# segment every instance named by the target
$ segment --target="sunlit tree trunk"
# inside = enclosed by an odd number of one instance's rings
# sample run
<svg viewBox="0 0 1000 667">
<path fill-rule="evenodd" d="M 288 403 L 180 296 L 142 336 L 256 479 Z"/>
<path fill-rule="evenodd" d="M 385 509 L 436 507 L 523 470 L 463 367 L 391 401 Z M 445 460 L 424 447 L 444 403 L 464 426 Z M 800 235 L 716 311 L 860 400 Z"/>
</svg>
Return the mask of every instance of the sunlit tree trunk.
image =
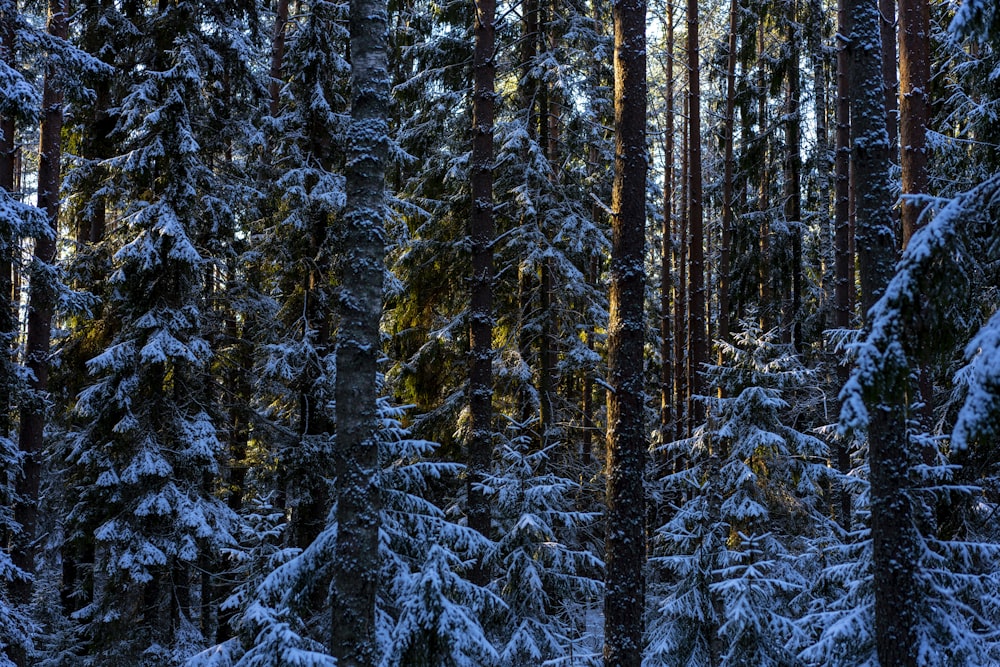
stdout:
<svg viewBox="0 0 1000 667">
<path fill-rule="evenodd" d="M 702 177 L 700 67 L 698 3 L 694 0 L 688 0 L 687 33 L 687 47 L 689 80 L 688 93 L 689 138 L 688 142 L 689 160 L 688 172 L 689 248 L 689 302 L 688 323 L 689 348 L 688 365 L 689 401 L 688 410 L 692 423 L 696 425 L 703 421 L 704 405 L 693 397 L 705 394 L 703 379 L 701 375 L 703 365 L 708 362 L 708 347 L 706 337 L 706 306 L 704 272 L 704 245 Z"/>
</svg>

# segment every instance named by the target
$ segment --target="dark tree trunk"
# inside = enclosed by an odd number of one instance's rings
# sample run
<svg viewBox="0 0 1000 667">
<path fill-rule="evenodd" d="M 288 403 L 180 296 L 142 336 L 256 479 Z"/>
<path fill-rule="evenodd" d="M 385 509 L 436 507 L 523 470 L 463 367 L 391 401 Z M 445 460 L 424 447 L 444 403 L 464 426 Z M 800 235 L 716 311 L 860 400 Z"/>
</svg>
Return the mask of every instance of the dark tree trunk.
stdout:
<svg viewBox="0 0 1000 667">
<path fill-rule="evenodd" d="M 734 225 L 735 169 L 734 147 L 735 139 L 735 122 L 737 39 L 739 7 L 739 0 L 730 0 L 728 45 L 726 79 L 726 92 L 724 126 L 724 166 L 722 204 L 722 222 L 719 275 L 719 340 L 727 341 L 730 336 L 730 306 L 731 262 L 730 258 L 732 230 Z"/>
<path fill-rule="evenodd" d="M 702 185 L 702 163 L 700 105 L 700 53 L 698 43 L 699 25 L 698 4 L 697 0 L 688 0 L 688 17 L 687 45 L 689 81 L 688 92 L 689 138 L 688 142 L 689 160 L 688 180 L 689 240 L 689 299 L 688 326 L 689 346 L 688 366 L 689 400 L 688 412 L 691 423 L 698 426 L 704 419 L 704 404 L 693 397 L 705 394 L 704 382 L 701 374 L 703 365 L 708 362 L 708 347 L 706 337 L 706 314 Z"/>
<path fill-rule="evenodd" d="M 908 371 L 895 363 L 887 363 L 873 396 L 868 396 L 871 419 L 868 432 L 871 493 L 871 523 L 875 604 L 875 637 L 879 663 L 885 667 L 916 667 L 919 647 L 916 610 L 918 595 L 915 567 L 920 558 L 912 508 L 907 492 L 910 467 L 905 405 L 907 393 Z M 852 58 L 851 138 L 856 200 L 856 236 L 863 314 L 881 297 L 893 273 L 896 255 L 889 175 L 889 144 L 884 122 L 884 101 L 879 93 L 882 77 L 878 43 L 878 8 L 874 0 L 851 0 Z"/>
<path fill-rule="evenodd" d="M 673 439 L 674 404 L 673 387 L 673 341 L 671 321 L 672 263 L 675 259 L 673 238 L 674 160 L 674 73 L 673 50 L 674 45 L 673 6 L 667 3 L 666 39 L 667 59 L 665 90 L 666 98 L 665 103 L 664 184 L 663 219 L 661 235 L 660 300 L 661 373 L 660 438 L 664 443 Z"/>
<path fill-rule="evenodd" d="M 375 596 L 379 573 L 378 540 L 381 508 L 376 427 L 377 362 L 380 353 L 379 320 L 381 315 L 384 260 L 385 174 L 389 143 L 388 130 L 389 83 L 387 50 L 388 14 L 386 0 L 350 0 L 351 107 L 346 166 L 346 205 L 342 221 L 343 249 L 340 264 L 339 330 L 336 363 L 335 399 L 337 422 L 336 475 L 338 525 L 332 596 L 332 652 L 341 667 L 373 667 L 377 660 L 375 636 Z"/>
<path fill-rule="evenodd" d="M 801 194 L 801 136 L 799 42 L 801 36 L 798 28 L 797 3 L 793 0 L 789 5 L 789 14 L 786 25 L 789 56 L 787 73 L 785 121 L 786 145 L 784 184 L 784 215 L 791 239 L 789 276 L 786 280 L 790 288 L 789 306 L 784 326 L 796 351 L 802 352 L 802 328 L 800 318 L 802 295 L 802 217 Z"/>
<path fill-rule="evenodd" d="M 899 143 L 898 126 L 897 75 L 896 48 L 896 13 L 895 0 L 879 0 L 879 37 L 882 49 L 881 67 L 882 75 L 882 87 L 884 94 L 885 120 L 889 143 L 889 159 L 894 162 L 897 160 Z"/>
<path fill-rule="evenodd" d="M 615 40 L 614 63 L 615 78 L 615 170 L 612 198 L 612 246 L 608 351 L 610 392 L 608 402 L 605 626 L 604 663 L 606 667 L 640 667 L 642 655 L 644 599 L 643 569 L 645 558 L 644 522 L 645 518 L 643 480 L 646 443 L 643 421 L 643 379 L 645 195 L 647 166 L 646 145 L 646 53 L 645 30 L 646 6 L 644 0 L 613 0 Z"/>
<path fill-rule="evenodd" d="M 678 275 L 674 298 L 674 377 L 676 406 L 675 410 L 676 436 L 679 439 L 690 435 L 691 426 L 687 399 L 688 395 L 687 356 L 689 352 L 687 331 L 689 326 L 688 311 L 688 216 L 689 212 L 688 201 L 689 141 L 687 103 L 686 98 L 683 103 L 684 113 L 682 114 L 681 181 L 680 213 L 677 223 L 674 246 L 674 264 L 677 268 Z"/>
<path fill-rule="evenodd" d="M 760 217 L 759 230 L 759 312 L 761 328 L 766 332 L 774 326 L 771 254 L 770 195 L 770 171 L 768 167 L 768 146 L 767 81 L 765 65 L 764 22 L 761 16 L 758 27 L 757 100 L 758 140 L 761 144 L 759 152 L 760 167 L 757 208 Z"/>
<path fill-rule="evenodd" d="M 55 305 L 55 285 L 51 284 L 51 267 L 54 261 L 57 242 L 60 180 L 62 114 L 63 94 L 56 82 L 55 62 L 50 60 L 46 65 L 42 99 L 38 180 L 38 207 L 44 211 L 49 223 L 49 235 L 36 237 L 29 289 L 28 320 L 25 347 L 25 364 L 31 375 L 29 386 L 32 395 L 21 405 L 19 439 L 19 448 L 23 456 L 22 470 L 18 482 L 14 518 L 22 526 L 11 555 L 13 562 L 27 573 L 34 574 L 38 546 L 35 542 L 44 432 L 46 421 L 45 405 L 47 400 L 51 328 Z M 68 35 L 67 10 L 63 0 L 50 0 L 46 32 L 54 37 L 64 40 Z M 16 601 L 26 603 L 31 599 L 31 582 L 18 582 L 12 587 Z"/>
<path fill-rule="evenodd" d="M 851 271 L 850 222 L 851 197 L 850 176 L 850 144 L 851 118 L 850 114 L 851 86 L 850 70 L 851 46 L 849 41 L 843 39 L 838 42 L 836 65 L 837 88 L 836 97 L 836 124 L 834 169 L 835 177 L 834 232 L 835 294 L 834 327 L 845 330 L 851 326 L 853 276 Z M 839 471 L 846 476 L 851 470 L 850 454 L 845 439 L 838 439 L 836 446 L 836 463 Z M 851 525 L 851 494 L 846 488 L 840 488 L 839 519 L 842 526 L 849 529 Z M 851 31 L 847 0 L 839 0 L 837 15 L 837 34 L 846 37 Z M 842 363 L 837 367 L 841 387 L 846 382 L 850 371 Z"/>
<path fill-rule="evenodd" d="M 10 225 L 0 225 L 0 438 L 10 438 L 12 426 L 11 411 L 12 389 L 16 380 L 13 366 L 12 351 L 17 325 L 12 298 L 13 249 L 16 242 Z M 14 198 L 15 151 L 15 120 L 13 116 L 0 115 L 0 187 L 9 197 Z M 16 0 L 3 0 L 0 4 L 0 58 L 10 69 L 16 69 L 14 48 L 15 44 L 15 23 L 18 10 Z M 0 543 L 6 545 L 5 535 L 0 535 Z"/>
<path fill-rule="evenodd" d="M 288 0 L 277 0 L 275 22 L 272 35 L 268 90 L 269 98 L 269 115 L 274 119 L 279 115 L 280 107 L 280 95 L 283 66 L 284 51 L 286 36 L 286 25 L 288 21 Z"/>
<path fill-rule="evenodd" d="M 492 245 L 495 233 L 493 210 L 493 137 L 495 64 L 493 59 L 495 44 L 495 0 L 479 0 L 474 24 L 475 40 L 474 63 L 473 126 L 471 184 L 473 202 L 470 229 L 472 253 L 472 273 L 470 303 L 470 343 L 469 396 L 471 424 L 468 454 L 468 525 L 489 539 L 491 530 L 490 505 L 479 486 L 489 469 L 493 449 L 492 406 L 493 383 L 492 368 L 494 354 L 492 342 L 493 326 L 493 258 Z M 487 574 L 480 566 L 474 574 L 477 583 L 484 584 L 489 580 Z"/>
</svg>

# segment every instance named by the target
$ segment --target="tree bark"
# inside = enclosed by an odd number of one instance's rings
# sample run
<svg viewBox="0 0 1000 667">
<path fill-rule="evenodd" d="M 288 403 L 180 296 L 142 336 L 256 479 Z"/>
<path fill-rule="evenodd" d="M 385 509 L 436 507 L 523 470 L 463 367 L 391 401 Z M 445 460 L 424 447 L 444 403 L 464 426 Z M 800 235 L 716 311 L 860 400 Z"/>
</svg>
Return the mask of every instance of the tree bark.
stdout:
<svg viewBox="0 0 1000 667">
<path fill-rule="evenodd" d="M 852 261 L 850 243 L 850 144 L 851 118 L 850 114 L 851 86 L 850 72 L 851 44 L 846 38 L 851 32 L 848 0 L 839 0 L 837 12 L 837 34 L 844 37 L 838 39 L 836 62 L 836 123 L 834 169 L 835 176 L 834 233 L 835 293 L 834 326 L 845 331 L 851 326 L 853 279 L 850 267 Z M 839 521 L 846 530 L 851 527 L 851 494 L 845 487 L 840 489 Z M 836 446 L 836 463 L 839 471 L 845 476 L 850 472 L 851 464 L 848 446 L 844 439 L 838 439 Z M 847 381 L 850 370 L 841 364 L 837 368 L 841 387 Z"/>
<path fill-rule="evenodd" d="M 899 60 L 900 70 L 900 93 L 899 97 L 902 186 L 902 244 L 904 248 L 920 225 L 920 218 L 926 204 L 912 199 L 912 195 L 928 194 L 928 155 L 926 137 L 929 119 L 930 65 L 929 7 L 926 0 L 900 0 Z"/>
<path fill-rule="evenodd" d="M 27 573 L 34 574 L 38 547 L 36 543 L 39 491 L 46 419 L 46 397 L 48 390 L 49 352 L 56 287 L 51 281 L 57 243 L 59 202 L 61 178 L 60 167 L 63 93 L 58 87 L 54 59 L 46 63 L 41 112 L 37 205 L 47 216 L 50 232 L 35 239 L 28 301 L 28 318 L 25 348 L 25 365 L 30 373 L 29 388 L 31 394 L 21 407 L 18 447 L 23 456 L 21 474 L 18 479 L 14 518 L 21 527 L 12 555 L 12 562 Z M 66 39 L 68 11 L 64 0 L 49 0 L 47 33 L 58 39 Z M 31 599 L 32 583 L 18 581 L 12 587 L 15 600 L 25 604 Z"/>
<path fill-rule="evenodd" d="M 734 223 L 735 171 L 734 145 L 735 141 L 735 117 L 737 42 L 739 4 L 738 0 L 730 0 L 728 45 L 726 79 L 726 92 L 724 126 L 725 130 L 723 166 L 722 219 L 719 276 L 719 340 L 727 341 L 730 336 L 730 251 L 732 231 Z"/>
<path fill-rule="evenodd" d="M 704 272 L 704 247 L 700 100 L 699 23 L 698 4 L 697 0 L 688 0 L 687 11 L 688 32 L 687 39 L 688 69 L 689 78 L 688 95 L 689 167 L 688 171 L 689 249 L 689 302 L 688 323 L 689 349 L 688 364 L 689 402 L 688 411 L 692 424 L 699 425 L 704 419 L 704 404 L 693 397 L 705 394 L 704 383 L 701 373 L 703 365 L 708 362 L 708 347 L 706 339 L 706 306 Z"/>
<path fill-rule="evenodd" d="M 899 112 L 897 98 L 896 26 L 896 13 L 895 0 L 879 0 L 879 34 L 882 50 L 881 66 L 882 70 L 882 88 L 884 93 L 885 121 L 889 144 L 889 160 L 895 162 L 898 158 L 899 137 L 898 130 Z M 899 0 L 901 4 L 906 0 Z"/>
<path fill-rule="evenodd" d="M 875 637 L 879 663 L 885 667 L 917 666 L 919 644 L 916 609 L 918 590 L 915 567 L 920 557 L 912 507 L 907 492 L 910 467 L 906 418 L 908 370 L 890 359 L 880 371 L 879 387 L 868 399 L 871 418 L 868 431 L 870 473 L 872 554 L 875 603 Z M 876 0 L 851 0 L 852 60 L 851 138 L 856 200 L 856 240 L 863 312 L 867 313 L 884 292 L 894 270 L 896 253 L 889 178 L 889 144 L 884 122 L 884 101 L 878 93 L 882 81 Z"/>
<path fill-rule="evenodd" d="M 0 227 L 0 438 L 10 438 L 12 426 L 11 411 L 12 389 L 16 380 L 13 366 L 12 347 L 16 334 L 17 321 L 14 312 L 12 292 L 13 251 L 17 241 L 11 225 L 5 224 Z M 0 187 L 11 200 L 15 198 L 14 189 L 15 155 L 16 146 L 14 138 L 16 129 L 14 115 L 0 115 Z M 18 10 L 16 0 L 3 0 L 0 4 L 0 58 L 10 69 L 16 69 L 15 54 L 15 23 Z"/>
<path fill-rule="evenodd" d="M 645 0 L 613 0 L 615 41 L 614 60 L 615 84 L 615 171 L 612 196 L 612 247 L 608 351 L 610 392 L 608 402 L 605 626 L 604 661 L 605 667 L 637 667 L 641 666 L 644 604 L 645 514 L 643 480 L 646 439 L 643 421 L 643 362 L 646 151 L 646 50 L 645 29 L 646 7 Z"/>
<path fill-rule="evenodd" d="M 789 62 L 787 72 L 785 122 L 786 144 L 784 188 L 784 215 L 791 237 L 791 264 L 789 271 L 790 300 L 785 326 L 796 352 L 802 352 L 802 328 L 800 318 L 802 295 L 802 217 L 801 194 L 801 141 L 799 41 L 801 37 L 798 28 L 797 4 L 794 0 L 789 3 L 789 13 L 786 24 L 786 35 L 789 48 Z"/>
<path fill-rule="evenodd" d="M 676 261 L 674 255 L 673 223 L 674 175 L 674 69 L 673 55 L 674 43 L 673 4 L 667 2 L 666 40 L 667 58 L 665 89 L 665 102 L 664 183 L 663 222 L 661 232 L 660 301 L 661 373 L 660 437 L 663 444 L 673 439 L 674 404 L 673 387 L 673 339 L 670 313 L 672 286 L 672 260 Z"/>
<path fill-rule="evenodd" d="M 468 449 L 469 472 L 467 489 L 469 526 L 489 539 L 491 530 L 490 506 L 480 486 L 489 468 L 493 449 L 492 408 L 493 380 L 492 374 L 493 352 L 493 256 L 492 245 L 495 233 L 493 209 L 493 154 L 495 62 L 494 60 L 496 0 L 477 0 L 474 29 L 475 37 L 474 59 L 473 130 L 471 167 L 472 212 L 470 224 L 470 236 L 472 251 L 472 273 L 470 303 L 470 343 L 469 394 L 471 427 Z M 476 583 L 483 585 L 489 580 L 481 565 L 474 572 Z"/>
<path fill-rule="evenodd" d="M 374 667 L 377 661 L 375 599 L 379 570 L 378 541 L 381 507 L 378 468 L 378 440 L 376 436 L 377 361 L 380 353 L 379 322 L 381 316 L 384 257 L 385 175 L 389 144 L 388 129 L 389 84 L 388 61 L 388 10 L 386 0 L 351 0 L 349 11 L 351 74 L 351 105 L 346 166 L 346 204 L 341 225 L 343 229 L 339 305 L 340 327 L 337 343 L 335 399 L 337 422 L 336 470 L 337 524 L 332 603 L 332 652 L 341 667 Z"/>
</svg>

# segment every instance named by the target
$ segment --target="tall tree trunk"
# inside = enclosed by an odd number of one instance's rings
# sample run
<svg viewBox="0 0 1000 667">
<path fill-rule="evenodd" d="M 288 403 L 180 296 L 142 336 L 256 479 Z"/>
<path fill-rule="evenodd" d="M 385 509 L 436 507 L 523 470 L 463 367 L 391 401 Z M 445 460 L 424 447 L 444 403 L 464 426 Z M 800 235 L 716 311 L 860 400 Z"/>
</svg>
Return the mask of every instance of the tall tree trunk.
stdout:
<svg viewBox="0 0 1000 667">
<path fill-rule="evenodd" d="M 278 117 L 280 109 L 280 96 L 287 22 L 289 13 L 288 0 L 277 0 L 274 26 L 272 35 L 268 90 L 269 100 L 269 114 L 273 119 Z"/>
<path fill-rule="evenodd" d="M 644 604 L 645 514 L 643 480 L 646 440 L 643 421 L 643 358 L 644 286 L 646 155 L 646 48 L 645 31 L 646 5 L 644 0 L 613 0 L 615 40 L 614 61 L 615 80 L 615 170 L 612 198 L 612 245 L 608 353 L 610 390 L 608 400 L 605 629 L 604 660 L 605 667 L 637 667 L 641 666 Z"/>
<path fill-rule="evenodd" d="M 693 424 L 698 426 L 704 419 L 704 404 L 693 397 L 705 394 L 702 368 L 708 361 L 708 348 L 706 338 L 706 306 L 704 272 L 704 243 L 702 185 L 702 164 L 700 106 L 699 17 L 697 0 L 688 0 L 688 23 L 687 46 L 689 81 L 688 91 L 689 139 L 688 143 L 689 159 L 688 184 L 689 198 L 689 291 L 690 297 L 688 319 L 689 350 L 688 363 L 689 403 L 688 411 Z"/>
<path fill-rule="evenodd" d="M 719 340 L 727 341 L 730 336 L 730 306 L 731 262 L 730 258 L 732 229 L 734 225 L 735 169 L 734 147 L 735 141 L 735 119 L 737 44 L 739 5 L 738 0 L 730 0 L 728 45 L 726 79 L 724 156 L 722 194 L 722 226 L 720 252 L 719 283 Z"/>
<path fill-rule="evenodd" d="M 14 518 L 22 527 L 11 556 L 15 564 L 30 575 L 35 573 L 37 518 L 47 400 L 51 328 L 55 305 L 56 286 L 51 283 L 57 241 L 60 188 L 61 134 L 63 119 L 63 94 L 58 85 L 55 58 L 46 63 L 41 112 L 38 182 L 38 207 L 44 211 L 49 223 L 48 234 L 36 237 L 29 289 L 28 318 L 25 348 L 25 364 L 31 375 L 29 382 L 30 396 L 20 408 L 19 449 L 22 455 L 22 470 L 18 482 Z M 47 27 L 48 34 L 58 39 L 65 39 L 68 33 L 66 0 L 50 0 Z M 13 587 L 15 599 L 23 604 L 30 600 L 32 587 L 30 582 L 17 582 Z"/>
<path fill-rule="evenodd" d="M 897 71 L 896 52 L 896 0 L 879 0 L 879 35 L 882 51 L 881 65 L 882 77 L 882 88 L 884 93 L 885 119 L 889 142 L 889 160 L 895 162 L 898 158 L 899 137 L 898 131 Z M 902 3 L 906 0 L 898 0 Z"/>
<path fill-rule="evenodd" d="M 910 196 L 928 194 L 928 153 L 926 138 L 929 119 L 930 65 L 930 41 L 929 10 L 927 0 L 900 0 L 899 60 L 900 70 L 900 132 L 902 180 L 902 241 L 904 249 L 920 224 L 920 217 L 926 205 Z"/>
<path fill-rule="evenodd" d="M 674 64 L 673 60 L 674 38 L 674 16 L 672 3 L 667 3 L 666 39 L 667 59 L 665 90 L 666 120 L 664 150 L 664 187 L 663 220 L 661 235 L 660 300 L 661 373 L 660 440 L 665 443 L 673 439 L 674 402 L 673 389 L 673 341 L 670 312 L 672 285 L 672 261 L 675 253 L 673 240 L 674 158 Z"/>
<path fill-rule="evenodd" d="M 386 0 L 351 0 L 349 12 L 351 75 L 351 106 L 346 165 L 346 205 L 342 221 L 343 235 L 339 307 L 340 327 L 337 342 L 335 401 L 337 421 L 336 474 L 338 523 L 332 595 L 332 652 L 341 667 L 373 667 L 377 662 L 375 600 L 379 569 L 378 542 L 381 507 L 378 471 L 378 440 L 376 436 L 377 361 L 380 353 L 379 322 L 381 314 L 384 259 L 385 174 L 389 143 L 388 130 L 389 83 L 388 64 L 388 10 Z"/>
<path fill-rule="evenodd" d="M 471 164 L 471 187 L 473 200 L 470 233 L 472 252 L 472 273 L 470 303 L 470 343 L 469 396 L 471 424 L 468 457 L 469 471 L 467 492 L 469 526 L 489 539 L 491 517 L 489 504 L 480 486 L 489 469 L 493 449 L 492 406 L 493 383 L 492 368 L 494 354 L 492 341 L 493 327 L 493 258 L 492 245 L 495 233 L 493 209 L 493 143 L 495 64 L 493 56 L 495 45 L 495 0 L 477 0 L 474 30 L 475 34 L 472 155 Z M 485 584 L 489 578 L 481 566 L 476 569 L 474 578 L 478 584 Z"/>
<path fill-rule="evenodd" d="M 902 177 L 902 248 L 906 247 L 915 231 L 922 225 L 921 217 L 926 207 L 925 203 L 912 199 L 916 195 L 923 195 L 929 193 L 927 131 L 930 121 L 930 35 L 929 8 L 927 0 L 900 0 L 899 56 L 900 60 L 900 158 Z M 919 387 L 923 406 L 922 419 L 928 428 L 932 423 L 934 406 L 931 373 L 925 366 L 919 370 Z M 935 447 L 926 445 L 923 451 L 924 464 L 932 464 L 935 456 Z"/>
<path fill-rule="evenodd" d="M 836 62 L 836 121 L 834 166 L 835 178 L 834 232 L 835 294 L 834 324 L 837 329 L 846 330 L 851 326 L 853 276 L 851 271 L 850 222 L 851 195 L 850 178 L 850 143 L 851 121 L 850 111 L 851 91 L 851 45 L 847 37 L 851 32 L 850 15 L 848 11 L 848 0 L 838 0 L 837 21 L 838 44 Z M 851 526 L 851 494 L 845 486 L 840 489 L 839 519 L 845 530 Z M 839 438 L 836 445 L 836 462 L 839 471 L 845 476 L 850 472 L 851 464 L 847 441 Z M 842 363 L 837 367 L 841 387 L 847 380 L 850 371 Z"/>
<path fill-rule="evenodd" d="M 16 335 L 17 322 L 12 301 L 12 277 L 14 249 L 17 242 L 12 225 L 6 222 L 0 225 L 0 438 L 10 438 L 13 425 L 11 417 L 12 390 L 16 381 L 12 356 L 12 345 Z M 0 187 L 10 199 L 14 199 L 15 148 L 15 120 L 13 115 L 0 115 Z M 9 68 L 16 69 L 15 56 L 15 23 L 18 10 L 16 0 L 1 0 L 0 5 L 0 60 Z M 5 536 L 0 534 L 0 542 L 6 544 Z"/>
<path fill-rule="evenodd" d="M 689 353 L 687 332 L 689 327 L 688 310 L 688 217 L 689 213 L 688 202 L 689 141 L 687 103 L 686 98 L 683 103 L 684 112 L 682 118 L 681 177 L 680 214 L 677 221 L 677 231 L 674 244 L 674 265 L 677 269 L 677 283 L 674 295 L 674 376 L 676 407 L 675 411 L 676 435 L 678 439 L 689 436 L 691 431 L 691 424 L 687 398 L 688 394 L 687 357 Z"/>
<path fill-rule="evenodd" d="M 764 19 L 760 16 L 757 33 L 758 53 L 757 71 L 758 133 L 757 141 L 761 142 L 757 210 L 760 216 L 759 231 L 759 314 L 761 328 L 766 332 L 774 326 L 771 258 L 770 191 L 770 171 L 768 167 L 768 142 L 767 85 L 764 37 L 765 38 Z"/>
<path fill-rule="evenodd" d="M 802 328 L 800 317 L 802 294 L 802 217 L 801 194 L 801 141 L 799 41 L 801 37 L 798 27 L 797 1 L 791 0 L 786 25 L 786 32 L 789 49 L 789 62 L 787 72 L 785 121 L 786 145 L 784 187 L 784 215 L 791 239 L 789 276 L 790 300 L 787 317 L 784 326 L 796 351 L 802 352 Z"/>
<path fill-rule="evenodd" d="M 872 551 L 875 604 L 875 641 L 880 664 L 886 667 L 915 667 L 918 663 L 919 641 L 915 609 L 919 594 L 915 568 L 920 557 L 912 507 L 906 491 L 910 469 L 905 407 L 908 372 L 890 361 L 883 370 L 878 394 L 870 397 L 869 445 Z M 865 314 L 884 292 L 893 272 L 896 258 L 889 177 L 889 145 L 884 123 L 884 103 L 879 92 L 881 77 L 878 43 L 878 8 L 874 0 L 851 0 L 853 93 L 851 101 L 851 136 L 856 198 L 856 238 L 863 310 Z"/>
</svg>

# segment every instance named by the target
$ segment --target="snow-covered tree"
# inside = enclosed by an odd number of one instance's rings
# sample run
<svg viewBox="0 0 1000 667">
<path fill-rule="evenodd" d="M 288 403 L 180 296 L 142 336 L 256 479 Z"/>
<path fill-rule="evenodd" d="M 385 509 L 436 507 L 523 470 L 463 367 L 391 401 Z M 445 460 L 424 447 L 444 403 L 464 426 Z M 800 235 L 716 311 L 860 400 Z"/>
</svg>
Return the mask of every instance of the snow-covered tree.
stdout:
<svg viewBox="0 0 1000 667">
<path fill-rule="evenodd" d="M 832 473 L 826 466 L 827 446 L 821 439 L 798 430 L 790 418 L 791 400 L 809 386 L 814 376 L 791 351 L 776 342 L 777 331 L 763 332 L 756 321 L 747 319 L 731 343 L 719 342 L 724 363 L 706 369 L 706 385 L 720 387 L 722 398 L 705 398 L 710 421 L 699 429 L 694 438 L 670 444 L 667 449 L 684 450 L 688 469 L 664 476 L 664 498 L 674 499 L 667 522 L 657 530 L 653 566 L 656 572 L 650 616 L 648 665 L 694 665 L 727 664 L 783 665 L 795 662 L 791 647 L 802 640 L 795 620 L 803 612 L 809 586 L 805 571 L 813 541 L 831 537 L 832 530 L 823 495 Z"/>
</svg>

